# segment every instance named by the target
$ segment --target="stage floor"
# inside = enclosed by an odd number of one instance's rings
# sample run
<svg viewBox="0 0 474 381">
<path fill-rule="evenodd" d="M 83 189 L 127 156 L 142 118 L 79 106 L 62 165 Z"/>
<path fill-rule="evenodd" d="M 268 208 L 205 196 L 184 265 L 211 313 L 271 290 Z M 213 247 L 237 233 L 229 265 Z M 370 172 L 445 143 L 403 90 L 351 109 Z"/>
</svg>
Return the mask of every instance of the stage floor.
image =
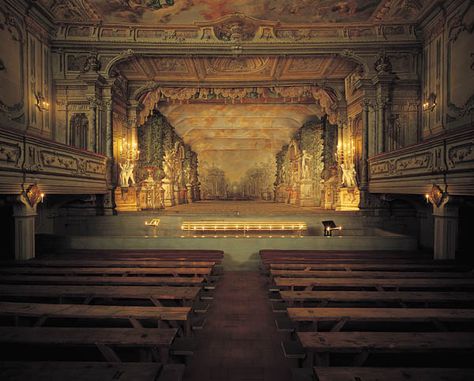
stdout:
<svg viewBox="0 0 474 381">
<path fill-rule="evenodd" d="M 361 212 L 339 212 L 317 208 L 305 208 L 271 202 L 243 201 L 202 201 L 197 203 L 182 205 L 158 211 L 124 212 L 114 216 L 62 216 L 54 218 L 54 225 L 47 231 L 42 232 L 41 246 L 46 250 L 51 249 L 180 249 L 216 249 L 225 251 L 224 264 L 228 270 L 257 270 L 259 262 L 258 251 L 262 249 L 343 250 L 361 250 L 365 251 L 394 250 L 417 250 L 417 241 L 416 232 L 406 230 L 417 222 L 411 217 L 378 215 Z M 301 237 L 296 235 L 288 236 L 262 234 L 236 238 L 235 234 L 224 237 L 220 235 L 203 237 L 199 235 L 194 236 L 182 230 L 181 226 L 184 221 L 201 221 L 218 220 L 226 222 L 259 221 L 281 222 L 286 221 L 304 222 L 308 228 Z M 323 220 L 334 220 L 338 226 L 343 226 L 342 232 L 335 237 L 328 238 L 323 236 Z M 155 218 L 161 220 L 156 230 L 144 224 Z"/>
<path fill-rule="evenodd" d="M 119 212 L 119 214 L 130 214 L 141 213 L 163 215 L 204 215 L 208 216 L 213 214 L 221 216 L 274 216 L 279 215 L 279 216 L 311 215 L 331 212 L 332 213 L 354 214 L 359 212 L 337 212 L 314 207 L 303 207 L 269 201 L 232 201 L 203 201 L 187 204 L 183 204 L 171 207 L 161 210 L 134 212 Z"/>
</svg>

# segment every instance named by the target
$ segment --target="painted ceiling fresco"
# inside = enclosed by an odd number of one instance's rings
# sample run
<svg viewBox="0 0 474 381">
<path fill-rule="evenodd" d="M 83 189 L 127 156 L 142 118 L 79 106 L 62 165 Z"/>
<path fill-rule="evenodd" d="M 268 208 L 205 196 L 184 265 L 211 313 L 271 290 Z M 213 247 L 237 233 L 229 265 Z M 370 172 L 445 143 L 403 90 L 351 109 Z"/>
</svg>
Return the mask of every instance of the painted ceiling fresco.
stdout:
<svg viewBox="0 0 474 381">
<path fill-rule="evenodd" d="M 197 22 L 207 22 L 234 13 L 241 13 L 254 18 L 263 20 L 278 21 L 286 23 L 320 23 L 343 22 L 361 22 L 368 21 L 383 0 L 246 0 L 236 0 L 232 1 L 226 0 L 89 0 L 99 15 L 105 22 L 116 23 L 128 22 L 154 25 L 159 24 L 193 24 Z"/>
<path fill-rule="evenodd" d="M 230 181 L 238 181 L 251 168 L 257 163 L 273 163 L 275 155 L 283 145 L 288 144 L 293 134 L 308 120 L 322 114 L 320 107 L 315 104 L 310 105 L 298 104 L 258 104 L 250 105 L 236 104 L 232 105 L 198 104 L 188 104 L 174 105 L 168 104 L 159 107 L 160 111 L 166 116 L 177 132 L 192 149 L 198 153 L 201 164 L 209 166 L 219 166 L 226 174 Z"/>
</svg>

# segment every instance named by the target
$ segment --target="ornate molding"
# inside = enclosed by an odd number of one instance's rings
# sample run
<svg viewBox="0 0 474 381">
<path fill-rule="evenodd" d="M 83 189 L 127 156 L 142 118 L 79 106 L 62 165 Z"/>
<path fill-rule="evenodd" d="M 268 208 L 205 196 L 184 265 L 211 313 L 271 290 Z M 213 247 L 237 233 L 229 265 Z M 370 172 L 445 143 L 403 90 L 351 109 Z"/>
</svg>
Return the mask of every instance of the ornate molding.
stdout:
<svg viewBox="0 0 474 381">
<path fill-rule="evenodd" d="M 414 27 L 405 23 L 385 25 L 371 24 L 344 24 L 315 26 L 310 24 L 292 25 L 254 19 L 240 14 L 232 14 L 211 23 L 197 23 L 193 26 L 173 26 L 161 25 L 156 27 L 131 25 L 65 24 L 60 26 L 54 38 L 57 42 L 64 41 L 114 42 L 129 43 L 155 43 L 167 45 L 190 44 L 194 46 L 214 44 L 230 46 L 234 45 L 259 44 L 271 46 L 277 44 L 293 45 L 298 44 L 345 42 L 349 44 L 356 42 L 366 42 L 377 41 L 381 43 L 393 41 L 413 42 L 417 41 Z"/>
<path fill-rule="evenodd" d="M 14 189 L 24 183 L 24 178 L 32 178 L 49 192 L 56 187 L 60 187 L 62 193 L 77 193 L 79 188 L 81 192 L 89 187 L 96 192 L 99 188 L 106 190 L 107 158 L 90 152 L 79 150 L 69 146 L 27 135 L 23 135 L 16 132 L 6 131 L 0 128 L 0 171 L 8 176 L 0 177 L 0 188 L 5 193 L 15 193 Z"/>
<path fill-rule="evenodd" d="M 383 193 L 393 187 L 392 192 L 401 191 L 398 193 L 426 193 L 426 183 L 437 181 L 444 178 L 452 179 L 448 184 L 454 195 L 457 191 L 463 194 L 474 194 L 474 188 L 472 184 L 472 174 L 474 170 L 474 130 L 466 129 L 462 131 L 442 136 L 425 142 L 388 153 L 382 154 L 369 159 L 370 186 L 371 192 L 379 190 Z M 412 192 L 404 186 L 409 183 L 412 188 Z"/>
</svg>

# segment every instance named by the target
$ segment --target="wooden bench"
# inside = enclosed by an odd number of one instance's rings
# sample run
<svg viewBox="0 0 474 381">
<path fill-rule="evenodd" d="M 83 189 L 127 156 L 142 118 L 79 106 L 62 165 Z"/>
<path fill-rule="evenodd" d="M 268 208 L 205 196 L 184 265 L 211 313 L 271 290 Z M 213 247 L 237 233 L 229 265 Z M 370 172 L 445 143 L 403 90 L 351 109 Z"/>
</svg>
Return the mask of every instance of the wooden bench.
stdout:
<svg viewBox="0 0 474 381">
<path fill-rule="evenodd" d="M 314 364 L 321 366 L 330 366 L 330 354 L 354 354 L 352 366 L 362 366 L 370 354 L 379 353 L 389 354 L 400 353 L 409 354 L 439 352 L 461 352 L 474 350 L 474 332 L 468 332 L 352 332 L 298 332 L 297 336 L 302 346 L 308 354 L 314 355 Z"/>
<path fill-rule="evenodd" d="M 21 267 L 0 267 L 0 275 L 20 274 L 23 275 L 62 275 L 66 276 L 75 275 L 96 275 L 119 276 L 176 276 L 210 276 L 212 268 L 208 267 L 189 268 L 191 267 L 175 268 L 168 267 L 162 268 L 146 268 L 106 267 L 104 268 L 96 267 L 31 267 L 19 266 Z"/>
<path fill-rule="evenodd" d="M 121 277 L 116 276 L 112 277 L 98 276 L 76 276 L 32 275 L 4 275 L 0 276 L 0 284 L 42 284 L 85 285 L 112 285 L 161 286 L 165 285 L 184 286 L 198 286 L 203 285 L 205 278 L 201 277 Z"/>
<path fill-rule="evenodd" d="M 169 350 L 177 333 L 177 329 L 159 329 L 155 328 L 151 329 L 127 328 L 76 328 L 54 327 L 0 327 L 0 344 L 7 344 L 5 345 L 18 344 L 24 346 L 41 346 L 46 352 L 48 347 L 64 347 L 63 350 L 67 347 L 88 347 L 92 346 L 97 348 L 103 356 L 106 361 L 113 362 L 121 362 L 120 358 L 112 348 L 119 347 L 133 348 L 143 350 L 148 350 L 150 354 L 149 359 L 159 362 L 166 363 L 169 355 Z"/>
<path fill-rule="evenodd" d="M 152 307 L 118 306 L 88 305 L 25 303 L 0 302 L 0 316 L 27 317 L 38 319 L 35 325 L 39 326 L 43 325 L 48 318 L 75 319 L 120 319 L 127 320 L 135 328 L 143 328 L 138 320 L 152 320 L 157 322 L 159 328 L 161 321 L 178 322 L 182 322 L 183 326 L 183 330 L 185 334 L 190 334 L 190 307 Z"/>
<path fill-rule="evenodd" d="M 398 271 L 431 271 L 435 272 L 439 271 L 443 272 L 450 271 L 455 271 L 464 272 L 473 271 L 469 268 L 453 264 L 434 263 L 418 264 L 396 264 L 398 265 L 383 263 L 301 263 L 271 263 L 269 268 L 276 270 L 301 270 L 306 271 L 313 270 L 324 271 L 322 270 L 341 271 L 378 271 L 394 271 L 394 267 Z"/>
<path fill-rule="evenodd" d="M 418 381 L 466 381 L 474 379 L 474 369 L 438 368 L 379 368 L 357 367 L 315 367 L 314 372 L 316 381 L 399 381 L 405 381 L 409 380 Z"/>
<path fill-rule="evenodd" d="M 464 303 L 470 303 L 474 302 L 474 292 L 434 292 L 426 291 L 422 292 L 416 291 L 280 291 L 281 299 L 291 304 L 295 302 L 331 302 L 366 303 L 392 302 L 401 304 L 406 303 L 422 303 L 426 304 L 435 303 L 453 303 L 457 302 Z"/>
<path fill-rule="evenodd" d="M 89 304 L 95 299 L 100 298 L 123 299 L 140 299 L 149 300 L 157 306 L 161 306 L 160 301 L 167 300 L 175 300 L 182 301 L 184 305 L 189 305 L 193 301 L 197 299 L 201 290 L 201 287 L 181 287 L 159 286 L 101 286 L 59 285 L 0 285 L 0 297 L 18 297 L 24 299 L 45 297 L 46 298 L 59 299 L 60 303 L 63 298 L 79 298 L 84 299 L 84 304 Z"/>
<path fill-rule="evenodd" d="M 334 332 L 340 331 L 347 322 L 382 322 L 399 323 L 408 322 L 412 323 L 417 322 L 432 323 L 439 327 L 444 322 L 459 322 L 474 323 L 474 309 L 442 309 L 420 308 L 318 308 L 297 308 L 291 307 L 287 309 L 290 319 L 295 322 L 313 322 L 313 330 L 317 330 L 319 322 L 335 322 L 334 326 L 330 330 Z"/>
<path fill-rule="evenodd" d="M 397 278 L 446 278 L 470 278 L 474 279 L 472 272 L 430 272 L 408 271 L 337 271 L 303 270 L 299 271 L 295 270 L 283 270 L 271 269 L 270 273 L 272 277 L 285 277 L 330 278 Z"/>
<path fill-rule="evenodd" d="M 178 364 L 166 365 L 164 366 L 159 363 L 112 363 L 90 362 L 27 362 L 19 361 L 17 362 L 0 362 L 0 379 L 3 381 L 53 381 L 57 380 L 78 381 L 118 381 L 180 381 L 184 370 L 184 366 L 175 366 Z M 169 372 L 174 370 L 174 378 L 169 378 Z"/>
<path fill-rule="evenodd" d="M 54 259 L 49 260 L 33 259 L 34 260 L 20 261 L 6 261 L 0 263 L 0 269 L 5 266 L 48 267 L 128 267 L 133 268 L 137 267 L 154 268 L 164 268 L 168 267 L 175 268 L 192 267 L 190 268 L 203 267 L 209 267 L 211 268 L 217 263 L 213 261 L 190 261 L 180 260 L 175 261 L 166 259 L 167 260 L 137 260 L 133 259 L 125 260 L 99 260 L 95 259 L 85 260 L 72 259 L 68 260 Z"/>
<path fill-rule="evenodd" d="M 373 288 L 377 289 L 390 288 L 396 289 L 417 288 L 433 288 L 442 289 L 465 288 L 474 288 L 474 278 L 440 279 L 431 279 L 427 278 L 423 279 L 411 278 L 402 279 L 392 278 L 387 279 L 381 278 L 290 278 L 276 277 L 274 280 L 275 285 L 279 287 L 287 287 L 293 290 L 297 287 L 308 289 L 316 287 L 349 288 Z"/>
</svg>

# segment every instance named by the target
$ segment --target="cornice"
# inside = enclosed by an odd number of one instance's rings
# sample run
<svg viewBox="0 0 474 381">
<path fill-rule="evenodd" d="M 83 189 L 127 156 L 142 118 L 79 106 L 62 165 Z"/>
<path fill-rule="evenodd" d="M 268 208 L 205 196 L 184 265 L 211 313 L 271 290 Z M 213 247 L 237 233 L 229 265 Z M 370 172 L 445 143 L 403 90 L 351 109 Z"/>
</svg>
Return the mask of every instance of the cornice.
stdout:
<svg viewBox="0 0 474 381">
<path fill-rule="evenodd" d="M 120 44 L 122 49 L 133 43 L 133 47 L 150 45 L 164 47 L 179 47 L 184 48 L 195 47 L 201 49 L 221 47 L 232 47 L 234 51 L 239 48 L 257 47 L 266 46 L 276 48 L 283 46 L 298 46 L 340 44 L 346 45 L 361 44 L 384 44 L 399 43 L 411 44 L 419 41 L 413 25 L 400 23 L 386 24 L 363 24 L 327 25 L 321 24 L 315 25 L 307 24 L 295 25 L 271 24 L 262 22 L 256 29 L 254 33 L 228 38 L 216 33 L 217 27 L 214 23 L 207 26 L 198 25 L 190 26 L 173 26 L 169 25 L 157 27 L 117 24 L 77 23 L 60 24 L 54 40 L 56 46 L 70 46 L 74 44 L 86 42 L 91 45 L 99 46 Z"/>
</svg>

